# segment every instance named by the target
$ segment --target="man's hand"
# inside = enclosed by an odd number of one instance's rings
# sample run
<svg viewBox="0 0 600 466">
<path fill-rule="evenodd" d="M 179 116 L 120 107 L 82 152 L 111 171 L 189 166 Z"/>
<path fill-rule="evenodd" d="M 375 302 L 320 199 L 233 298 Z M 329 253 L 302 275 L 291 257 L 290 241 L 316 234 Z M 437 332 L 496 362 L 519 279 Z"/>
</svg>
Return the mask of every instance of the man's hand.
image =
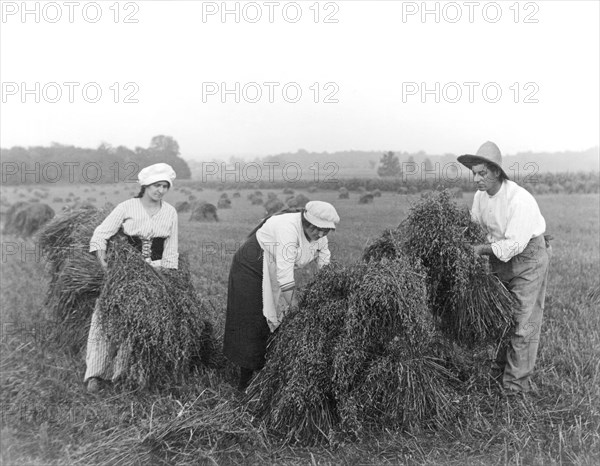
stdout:
<svg viewBox="0 0 600 466">
<path fill-rule="evenodd" d="M 491 246 L 492 245 L 486 244 L 481 244 L 477 245 L 473 245 L 473 251 L 475 255 L 479 256 L 488 255 L 492 255 L 493 253 Z"/>
</svg>

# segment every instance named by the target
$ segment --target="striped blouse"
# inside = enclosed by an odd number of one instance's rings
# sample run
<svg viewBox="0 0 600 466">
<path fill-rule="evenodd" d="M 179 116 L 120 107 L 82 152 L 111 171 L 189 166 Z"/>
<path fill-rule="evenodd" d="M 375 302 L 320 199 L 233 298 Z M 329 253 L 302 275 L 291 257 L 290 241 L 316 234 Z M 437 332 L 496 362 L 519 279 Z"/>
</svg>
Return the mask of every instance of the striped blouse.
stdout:
<svg viewBox="0 0 600 466">
<path fill-rule="evenodd" d="M 166 202 L 162 201 L 161 209 L 151 217 L 141 203 L 141 199 L 133 198 L 118 204 L 115 208 L 95 230 L 90 242 L 90 253 L 99 250 L 106 250 L 108 240 L 122 228 L 125 234 L 132 236 L 137 236 L 144 239 L 165 238 L 162 261 L 158 264 L 154 260 L 153 265 L 159 265 L 166 268 L 178 269 L 178 217 L 175 208 Z"/>
</svg>

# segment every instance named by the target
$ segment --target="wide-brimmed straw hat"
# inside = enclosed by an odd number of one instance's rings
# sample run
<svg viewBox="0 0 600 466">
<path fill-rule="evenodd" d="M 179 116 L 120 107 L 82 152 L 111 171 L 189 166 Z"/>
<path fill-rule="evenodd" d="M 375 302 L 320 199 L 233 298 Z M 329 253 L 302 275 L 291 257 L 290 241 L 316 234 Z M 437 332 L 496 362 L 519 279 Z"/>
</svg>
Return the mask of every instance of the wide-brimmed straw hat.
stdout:
<svg viewBox="0 0 600 466">
<path fill-rule="evenodd" d="M 502 167 L 502 156 L 500 150 L 496 144 L 490 141 L 488 141 L 482 144 L 475 155 L 469 154 L 462 155 L 457 158 L 458 161 L 470 169 L 475 165 L 485 163 L 489 163 L 499 168 L 503 175 L 508 179 L 510 179 Z"/>
</svg>

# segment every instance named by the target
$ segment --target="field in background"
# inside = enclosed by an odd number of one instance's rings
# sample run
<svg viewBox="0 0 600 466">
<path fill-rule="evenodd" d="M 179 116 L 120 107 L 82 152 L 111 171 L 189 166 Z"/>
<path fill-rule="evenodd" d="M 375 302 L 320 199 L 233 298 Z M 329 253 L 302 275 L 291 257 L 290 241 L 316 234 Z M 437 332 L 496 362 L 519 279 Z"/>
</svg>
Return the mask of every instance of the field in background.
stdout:
<svg viewBox="0 0 600 466">
<path fill-rule="evenodd" d="M 284 447 L 271 437 L 264 446 L 250 441 L 262 434 L 258 425 L 217 430 L 202 442 L 203 457 L 191 458 L 187 464 L 299 464 L 572 464 L 595 464 L 600 462 L 600 315 L 597 310 L 600 300 L 599 195 L 537 195 L 541 210 L 548 222 L 548 232 L 554 236 L 545 316 L 536 379 L 540 395 L 525 402 L 497 400 L 504 419 L 485 428 L 459 425 L 455 431 L 404 433 L 385 432 L 376 438 L 324 448 Z M 83 387 L 84 353 L 66 354 L 54 348 L 47 338 L 53 324 L 43 304 L 47 276 L 34 242 L 2 236 L 1 292 L 2 330 L 1 386 L 2 432 L 0 445 L 2 464 L 100 464 L 119 448 L 125 451 L 124 444 L 111 443 L 111 439 L 129 440 L 131 446 L 175 418 L 183 405 L 198 397 L 207 400 L 207 414 L 217 403 L 239 403 L 229 373 L 208 373 L 198 377 L 197 383 L 168 394 L 145 394 L 109 392 L 99 399 L 86 394 Z M 240 198 L 232 199 L 232 209 L 218 209 L 219 223 L 189 222 L 189 213 L 180 215 L 180 251 L 190 257 L 194 286 L 207 298 L 219 335 L 223 328 L 227 277 L 233 253 L 264 214 L 263 206 L 252 206 L 245 196 L 251 191 L 242 191 Z M 342 218 L 338 230 L 329 237 L 335 260 L 345 263 L 356 262 L 366 244 L 384 229 L 396 227 L 419 197 L 386 193 L 369 205 L 358 205 L 358 193 L 351 193 L 348 200 L 338 200 L 334 191 L 304 193 L 309 198 L 333 202 Z M 123 186 L 50 186 L 40 201 L 49 203 L 58 213 L 69 193 L 97 205 L 120 202 L 138 190 L 134 183 Z M 216 204 L 221 192 L 210 190 L 182 194 L 180 182 L 165 200 L 173 204 L 191 196 Z M 2 188 L 3 201 L 29 200 L 38 188 Z M 471 193 L 458 200 L 468 206 L 473 198 Z M 301 283 L 305 283 L 312 271 L 303 271 Z M 281 190 L 273 190 L 284 200 Z M 269 190 L 262 190 L 265 200 Z"/>
</svg>

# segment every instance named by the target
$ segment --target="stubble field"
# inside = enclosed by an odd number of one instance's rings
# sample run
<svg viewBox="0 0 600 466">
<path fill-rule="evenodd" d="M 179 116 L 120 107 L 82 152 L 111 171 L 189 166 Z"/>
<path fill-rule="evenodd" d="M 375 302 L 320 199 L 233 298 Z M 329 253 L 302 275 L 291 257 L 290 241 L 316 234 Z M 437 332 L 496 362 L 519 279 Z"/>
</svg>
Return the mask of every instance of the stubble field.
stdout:
<svg viewBox="0 0 600 466">
<path fill-rule="evenodd" d="M 87 395 L 82 382 L 85 365 L 85 350 L 73 355 L 54 347 L 49 337 L 54 324 L 43 302 L 48 277 L 35 241 L 2 236 L 1 293 L 2 330 L 1 389 L 2 428 L 0 445 L 2 464 L 145 464 L 149 457 L 154 464 L 490 464 L 597 464 L 600 460 L 600 340 L 599 195 L 544 195 L 536 196 L 550 232 L 554 236 L 547 297 L 536 376 L 537 395 L 523 399 L 508 399 L 490 391 L 490 406 L 495 406 L 493 414 L 474 412 L 472 421 L 441 432 L 380 432 L 360 441 L 341 441 L 335 445 L 312 447 L 285 445 L 269 435 L 243 409 L 229 370 L 206 372 L 186 387 L 175 387 L 171 393 L 121 392 L 109 389 L 99 396 Z M 221 336 L 224 320 L 229 266 L 235 250 L 264 215 L 264 207 L 250 204 L 246 197 L 249 191 L 241 191 L 241 197 L 232 199 L 232 209 L 219 209 L 219 223 L 189 222 L 189 213 L 180 214 L 180 252 L 189 256 L 194 285 L 208 303 L 217 332 Z M 333 202 L 342 218 L 337 231 L 329 236 L 334 260 L 347 264 L 357 260 L 365 246 L 386 228 L 396 227 L 419 197 L 385 193 L 369 205 L 358 205 L 358 193 L 350 193 L 350 199 L 338 200 L 336 192 L 304 193 L 311 199 Z M 75 186 L 48 188 L 41 201 L 49 203 L 60 215 L 61 200 L 72 193 L 99 206 L 106 202 L 119 203 L 136 190 L 134 186 Z M 173 452 L 157 451 L 150 441 L 175 420 L 189 415 L 193 404 L 196 430 L 186 445 L 173 447 Z M 4 201 L 28 200 L 33 194 L 24 187 L 1 189 Z M 165 199 L 171 203 L 189 199 L 182 182 Z M 188 187 L 197 198 L 216 204 L 221 192 L 205 190 L 199 193 Z M 216 419 L 227 411 L 238 421 L 230 425 Z M 313 270 L 302 271 L 300 283 L 305 284 Z M 470 206 L 472 193 L 457 201 Z"/>
</svg>

